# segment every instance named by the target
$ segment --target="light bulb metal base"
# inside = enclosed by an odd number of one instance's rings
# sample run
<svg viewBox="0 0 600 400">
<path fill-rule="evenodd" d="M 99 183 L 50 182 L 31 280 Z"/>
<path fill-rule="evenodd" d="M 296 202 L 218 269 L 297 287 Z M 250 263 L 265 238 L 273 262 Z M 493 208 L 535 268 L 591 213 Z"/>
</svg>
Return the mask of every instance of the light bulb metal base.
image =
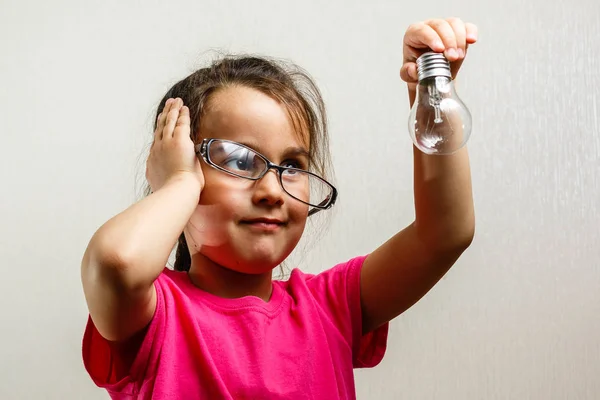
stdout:
<svg viewBox="0 0 600 400">
<path fill-rule="evenodd" d="M 446 77 L 451 78 L 451 71 L 449 62 L 442 53 L 428 52 L 420 56 L 416 61 L 417 67 L 418 81 L 420 82 L 425 79 L 432 77 Z"/>
</svg>

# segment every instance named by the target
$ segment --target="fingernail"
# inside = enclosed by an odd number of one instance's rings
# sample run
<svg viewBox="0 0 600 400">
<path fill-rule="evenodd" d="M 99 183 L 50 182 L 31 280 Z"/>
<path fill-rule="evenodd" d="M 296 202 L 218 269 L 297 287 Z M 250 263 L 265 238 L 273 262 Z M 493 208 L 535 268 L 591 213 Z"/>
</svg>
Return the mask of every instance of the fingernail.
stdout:
<svg viewBox="0 0 600 400">
<path fill-rule="evenodd" d="M 464 50 L 459 48 L 458 51 L 459 58 L 464 58 L 465 54 Z"/>
<path fill-rule="evenodd" d="M 447 58 L 451 58 L 454 59 L 458 57 L 458 54 L 456 50 L 452 48 L 451 48 L 449 49 L 448 49 L 446 53 L 447 53 Z"/>
</svg>

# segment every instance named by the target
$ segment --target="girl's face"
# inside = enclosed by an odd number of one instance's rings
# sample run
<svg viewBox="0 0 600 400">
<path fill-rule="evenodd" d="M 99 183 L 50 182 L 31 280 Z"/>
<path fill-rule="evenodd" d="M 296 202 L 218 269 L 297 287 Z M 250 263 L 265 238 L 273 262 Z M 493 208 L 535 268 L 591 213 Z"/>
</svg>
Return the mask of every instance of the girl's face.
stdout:
<svg viewBox="0 0 600 400">
<path fill-rule="evenodd" d="M 220 237 L 219 244 L 200 247 L 200 253 L 219 265 L 238 272 L 256 274 L 270 271 L 282 262 L 292 251 L 300 239 L 304 229 L 309 207 L 285 193 L 280 185 L 276 170 L 271 170 L 261 179 L 254 181 L 232 176 L 201 162 L 205 183 L 200 199 L 200 206 L 212 211 L 208 218 L 213 220 L 214 232 L 205 232 Z M 298 134 L 295 129 L 285 108 L 276 100 L 254 89 L 238 86 L 220 89 L 211 97 L 209 106 L 201 120 L 200 137 L 232 140 L 245 145 L 257 151 L 276 164 L 286 166 L 291 164 L 307 170 L 309 143 L 308 134 Z M 261 223 L 260 218 L 276 223 Z"/>
</svg>

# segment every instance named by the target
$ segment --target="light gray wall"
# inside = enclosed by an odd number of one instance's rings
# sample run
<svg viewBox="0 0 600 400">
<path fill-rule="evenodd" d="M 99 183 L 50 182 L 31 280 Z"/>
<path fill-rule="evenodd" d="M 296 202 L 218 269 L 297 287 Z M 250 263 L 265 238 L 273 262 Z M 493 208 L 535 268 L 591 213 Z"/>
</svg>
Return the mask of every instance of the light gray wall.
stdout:
<svg viewBox="0 0 600 400">
<path fill-rule="evenodd" d="M 430 17 L 459 16 L 480 25 L 480 43 L 471 49 L 457 88 L 475 118 L 471 146 L 478 233 L 470 250 L 431 293 L 392 324 L 387 355 L 378 368 L 357 372 L 358 399 L 600 399 L 600 256 L 599 235 L 600 98 L 599 3 L 594 0 L 475 1 L 469 0 L 420 2 L 278 1 L 1 1 L 0 6 L 0 246 L 1 258 L 0 399 L 105 399 L 107 394 L 95 388 L 82 367 L 80 345 L 87 314 L 79 278 L 79 263 L 88 240 L 96 228 L 135 199 L 135 175 L 144 160 L 139 158 L 149 139 L 153 108 L 168 86 L 200 64 L 204 52 L 210 48 L 261 53 L 294 60 L 314 74 L 328 103 L 337 180 L 341 195 L 328 233 L 304 258 L 296 257 L 306 269 L 316 272 L 355 255 L 370 251 L 412 220 L 412 216 L 411 145 L 406 126 L 408 107 L 405 89 L 398 76 L 403 32 L 410 23 Z"/>
</svg>

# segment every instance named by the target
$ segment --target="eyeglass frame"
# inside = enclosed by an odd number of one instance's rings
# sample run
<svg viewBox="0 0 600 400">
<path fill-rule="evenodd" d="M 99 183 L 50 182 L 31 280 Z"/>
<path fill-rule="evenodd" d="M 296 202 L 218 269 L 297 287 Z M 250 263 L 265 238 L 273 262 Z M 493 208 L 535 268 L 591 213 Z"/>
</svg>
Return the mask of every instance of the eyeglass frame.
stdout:
<svg viewBox="0 0 600 400">
<path fill-rule="evenodd" d="M 337 199 L 338 193 L 337 189 L 333 185 L 323 178 L 318 175 L 306 170 L 290 167 L 283 167 L 271 162 L 269 159 L 259 152 L 243 144 L 231 140 L 212 138 L 205 138 L 202 142 L 197 144 L 195 147 L 196 154 L 206 162 L 210 166 L 218 170 L 239 178 L 257 181 L 261 179 L 272 169 L 276 170 L 279 180 L 280 185 L 285 193 L 294 199 L 314 208 L 308 211 L 308 216 L 314 215 L 317 212 L 331 208 L 335 203 Z M 208 154 L 207 149 L 213 141 L 220 141 L 234 144 L 253 152 L 265 161 L 266 167 L 262 173 L 258 176 L 253 178 L 236 174 L 221 167 L 213 163 Z M 310 204 L 290 194 L 285 188 L 282 181 L 282 173 L 287 170 L 297 171 L 308 174 L 320 180 L 332 188 L 332 194 L 318 205 Z M 322 205 L 325 201 L 326 205 Z"/>
</svg>

